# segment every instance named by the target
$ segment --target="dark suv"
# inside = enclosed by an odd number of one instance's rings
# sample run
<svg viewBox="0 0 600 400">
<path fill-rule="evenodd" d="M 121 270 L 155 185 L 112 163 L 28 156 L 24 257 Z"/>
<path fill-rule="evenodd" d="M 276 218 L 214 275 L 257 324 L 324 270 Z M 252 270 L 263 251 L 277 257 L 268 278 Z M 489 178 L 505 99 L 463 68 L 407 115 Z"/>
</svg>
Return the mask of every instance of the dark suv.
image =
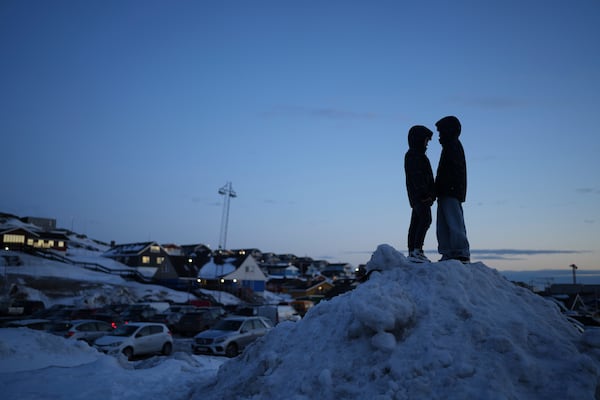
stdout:
<svg viewBox="0 0 600 400">
<path fill-rule="evenodd" d="M 214 308 L 200 308 L 197 310 L 192 312 L 188 312 L 182 315 L 180 319 L 173 326 L 173 331 L 183 336 L 193 336 L 200 332 L 201 332 L 210 328 L 221 318 L 223 311 L 220 307 Z"/>
<path fill-rule="evenodd" d="M 146 305 L 136 305 L 138 304 L 130 306 L 122 312 L 120 316 L 122 320 L 126 323 L 133 322 L 152 322 L 157 312 L 154 308 Z"/>
</svg>

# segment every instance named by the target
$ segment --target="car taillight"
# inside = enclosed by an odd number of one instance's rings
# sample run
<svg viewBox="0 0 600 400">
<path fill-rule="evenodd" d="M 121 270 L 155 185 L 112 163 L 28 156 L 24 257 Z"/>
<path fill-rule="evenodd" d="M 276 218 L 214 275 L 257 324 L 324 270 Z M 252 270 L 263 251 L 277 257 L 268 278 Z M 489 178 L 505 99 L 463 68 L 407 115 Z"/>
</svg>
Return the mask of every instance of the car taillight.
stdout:
<svg viewBox="0 0 600 400">
<path fill-rule="evenodd" d="M 117 328 L 117 324 L 115 322 L 111 322 L 111 326 L 114 330 L 115 329 Z"/>
<path fill-rule="evenodd" d="M 66 338 L 68 338 L 74 335 L 76 333 L 72 331 L 68 331 L 65 335 Z"/>
<path fill-rule="evenodd" d="M 172 332 L 169 330 L 168 329 L 168 334 L 172 336 Z"/>
</svg>

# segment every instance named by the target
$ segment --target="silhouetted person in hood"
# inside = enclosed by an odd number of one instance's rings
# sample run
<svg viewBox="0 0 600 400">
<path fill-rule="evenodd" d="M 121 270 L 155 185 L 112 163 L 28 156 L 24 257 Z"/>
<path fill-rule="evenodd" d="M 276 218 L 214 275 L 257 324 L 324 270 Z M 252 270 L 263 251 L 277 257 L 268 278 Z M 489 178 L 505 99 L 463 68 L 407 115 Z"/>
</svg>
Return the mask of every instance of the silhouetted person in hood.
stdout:
<svg viewBox="0 0 600 400">
<path fill-rule="evenodd" d="M 459 138 L 461 131 L 461 124 L 455 116 L 447 116 L 438 121 L 436 125 L 442 150 L 435 180 L 436 192 L 438 200 L 437 217 L 437 228 L 438 250 L 442 256 L 441 260 L 456 259 L 463 262 L 470 262 L 470 248 L 466 232 L 462 204 L 466 200 L 467 182 L 467 174 L 464 150 Z"/>
<path fill-rule="evenodd" d="M 417 125 L 410 128 L 408 136 L 409 149 L 405 155 L 405 168 L 407 192 L 412 211 L 410 224 L 408 234 L 408 242 L 409 260 L 416 262 L 429 262 L 423 251 L 423 245 L 426 234 L 432 222 L 431 207 L 435 199 L 435 185 L 431 165 L 426 153 L 427 146 L 432 137 L 433 132 L 424 126 Z"/>
</svg>

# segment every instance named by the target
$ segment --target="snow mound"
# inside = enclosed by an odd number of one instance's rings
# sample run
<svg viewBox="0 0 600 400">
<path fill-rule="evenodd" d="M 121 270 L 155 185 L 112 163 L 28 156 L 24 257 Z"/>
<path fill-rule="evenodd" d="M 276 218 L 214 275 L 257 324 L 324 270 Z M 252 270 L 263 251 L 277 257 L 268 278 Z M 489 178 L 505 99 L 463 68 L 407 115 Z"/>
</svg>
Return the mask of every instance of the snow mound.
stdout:
<svg viewBox="0 0 600 400">
<path fill-rule="evenodd" d="M 582 337 L 552 303 L 526 289 L 514 285 L 494 270 L 481 263 L 464 265 L 455 260 L 428 264 L 413 264 L 389 245 L 380 245 L 367 265 L 367 270 L 375 270 L 367 281 L 352 291 L 320 303 L 311 309 L 302 321 L 282 323 L 248 349 L 243 355 L 224 364 L 210 384 L 197 388 L 192 399 L 198 400 L 232 398 L 239 399 L 336 399 L 345 398 L 402 399 L 594 399 L 598 381 L 599 365 L 593 339 Z"/>
<path fill-rule="evenodd" d="M 0 373 L 9 372 L 15 372 L 40 369 L 51 367 L 72 367 L 96 361 L 100 353 L 83 341 L 69 340 L 59 336 L 26 328 L 8 328 L 1 330 L 0 339 Z M 14 344 L 27 342 L 27 349 Z"/>
<path fill-rule="evenodd" d="M 106 355 L 89 346 L 85 342 L 68 339 L 43 332 L 22 328 L 2 328 L 0 332 L 0 385 L 3 399 L 125 399 L 129 400 L 148 399 L 189 399 L 193 388 L 208 377 L 212 377 L 222 361 L 214 357 L 198 357 L 182 352 L 175 352 L 170 357 L 155 356 L 130 363 L 121 356 Z"/>
</svg>

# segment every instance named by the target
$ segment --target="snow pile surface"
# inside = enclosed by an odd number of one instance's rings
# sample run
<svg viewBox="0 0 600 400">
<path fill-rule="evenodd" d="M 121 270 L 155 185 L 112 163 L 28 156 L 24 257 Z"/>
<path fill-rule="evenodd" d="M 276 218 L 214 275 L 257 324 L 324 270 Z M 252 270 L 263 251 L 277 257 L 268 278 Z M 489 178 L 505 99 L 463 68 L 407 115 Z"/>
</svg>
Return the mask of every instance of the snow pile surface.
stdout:
<svg viewBox="0 0 600 400">
<path fill-rule="evenodd" d="M 238 358 L 225 363 L 210 383 L 196 389 L 193 400 L 222 399 L 406 399 L 594 399 L 598 378 L 597 332 L 586 332 L 586 340 L 565 318 L 554 304 L 527 290 L 514 285 L 494 270 L 481 263 L 464 265 L 454 260 L 429 264 L 413 264 L 389 245 L 380 245 L 366 267 L 375 270 L 369 280 L 354 290 L 313 307 L 301 322 L 283 322 Z"/>
<path fill-rule="evenodd" d="M 152 399 L 188 399 L 195 386 L 206 376 L 212 376 L 223 362 L 215 357 L 198 358 L 183 352 L 176 352 L 168 357 L 156 357 L 134 362 L 127 362 L 122 356 L 116 357 L 103 354 L 83 342 L 67 339 L 47 333 L 23 328 L 2 328 L 0 332 L 0 386 L 2 390 L 2 399 L 50 399 L 54 400 L 93 399 L 145 400 Z"/>
<path fill-rule="evenodd" d="M 2 329 L 0 337 L 0 373 L 9 372 L 17 372 L 40 369 L 51 367 L 71 367 L 95 361 L 98 356 L 98 352 L 82 341 L 66 340 L 62 337 L 44 333 L 24 328 L 16 328 L 14 329 Z M 24 338 L 27 338 L 26 345 L 20 346 Z"/>
</svg>

